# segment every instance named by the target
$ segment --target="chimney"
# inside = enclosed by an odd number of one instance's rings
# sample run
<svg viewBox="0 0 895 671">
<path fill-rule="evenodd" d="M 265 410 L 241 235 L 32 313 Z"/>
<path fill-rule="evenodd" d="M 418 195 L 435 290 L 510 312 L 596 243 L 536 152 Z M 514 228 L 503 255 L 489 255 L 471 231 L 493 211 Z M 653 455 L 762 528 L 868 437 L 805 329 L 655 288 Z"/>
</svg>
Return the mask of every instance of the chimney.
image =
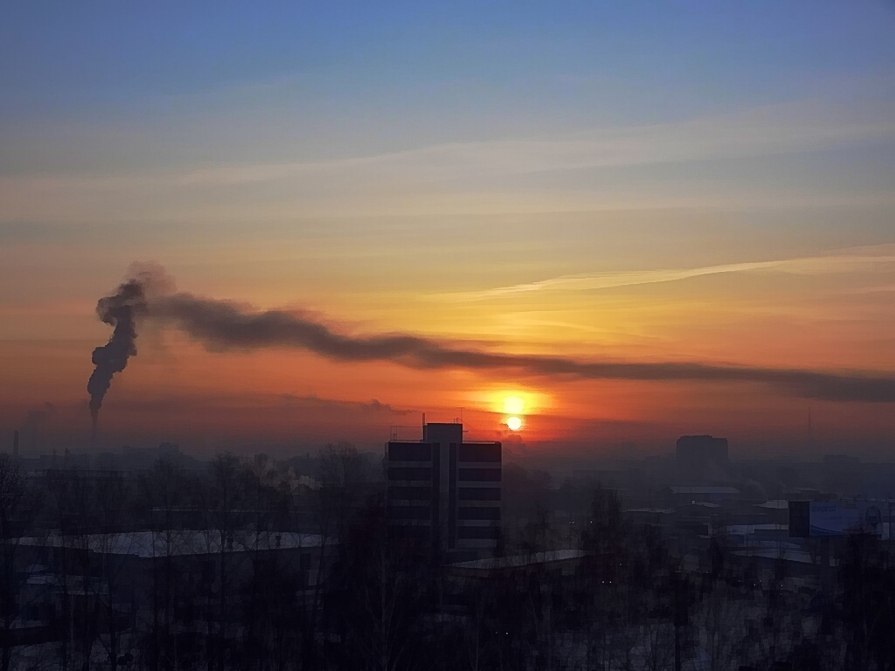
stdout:
<svg viewBox="0 0 895 671">
<path fill-rule="evenodd" d="M 18 459 L 19 455 L 19 431 L 15 429 L 13 439 L 13 450 L 12 454 L 14 459 Z"/>
</svg>

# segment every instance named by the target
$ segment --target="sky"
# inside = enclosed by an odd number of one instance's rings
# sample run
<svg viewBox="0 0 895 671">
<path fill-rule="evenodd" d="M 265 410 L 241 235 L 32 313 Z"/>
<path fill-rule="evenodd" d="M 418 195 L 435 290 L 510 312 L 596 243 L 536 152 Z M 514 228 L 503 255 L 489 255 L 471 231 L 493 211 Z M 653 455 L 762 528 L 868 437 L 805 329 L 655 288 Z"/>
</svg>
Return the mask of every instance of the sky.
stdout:
<svg viewBox="0 0 895 671">
<path fill-rule="evenodd" d="M 472 437 L 501 439 L 522 453 L 666 453 L 682 433 L 728 436 L 734 456 L 849 451 L 870 457 L 895 455 L 895 4 L 888 2 L 708 2 L 194 3 L 30 2 L 0 5 L 0 431 L 22 430 L 24 453 L 91 444 L 87 388 L 93 349 L 106 343 L 113 330 L 97 317 L 96 304 L 145 263 L 165 270 L 167 294 L 232 308 L 240 320 L 274 310 L 351 345 L 396 333 L 451 352 L 517 357 L 505 365 L 432 364 L 406 354 L 346 357 L 290 336 L 250 342 L 214 338 L 194 323 L 155 312 L 138 323 L 137 355 L 114 377 L 98 420 L 98 448 L 176 442 L 195 452 L 262 449 L 281 454 L 343 439 L 374 450 L 392 435 L 417 436 L 421 422 L 462 419 Z M 835 376 L 841 389 L 870 385 L 875 393 L 824 393 L 775 379 L 778 371 Z M 719 375 L 667 376 L 668 365 L 720 369 Z M 581 366 L 608 362 L 625 373 L 581 375 Z M 546 359 L 579 365 L 572 373 L 543 368 Z M 510 414 L 523 420 L 518 433 L 506 427 Z"/>
</svg>

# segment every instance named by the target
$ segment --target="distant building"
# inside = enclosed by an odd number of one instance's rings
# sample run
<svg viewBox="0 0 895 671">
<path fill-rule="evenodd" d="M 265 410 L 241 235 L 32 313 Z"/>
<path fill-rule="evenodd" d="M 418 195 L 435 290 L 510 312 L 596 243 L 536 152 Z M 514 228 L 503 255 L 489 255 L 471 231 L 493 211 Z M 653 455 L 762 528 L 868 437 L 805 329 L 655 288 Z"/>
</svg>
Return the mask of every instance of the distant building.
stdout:
<svg viewBox="0 0 895 671">
<path fill-rule="evenodd" d="M 16 646 L 58 641 L 65 633 L 58 625 L 76 612 L 96 618 L 97 635 L 107 634 L 111 622 L 119 632 L 147 633 L 158 627 L 160 620 L 189 639 L 200 635 L 204 619 L 214 614 L 218 626 L 238 626 L 261 573 L 279 580 L 288 574 L 291 593 L 283 594 L 297 604 L 310 604 L 322 578 L 323 555 L 329 552 L 321 536 L 286 532 L 261 532 L 235 530 L 224 537 L 219 530 L 176 530 L 62 535 L 57 532 L 16 539 L 16 577 L 22 580 L 16 604 L 19 613 L 12 635 L 5 638 Z M 159 596 L 170 590 L 171 608 L 159 610 Z M 226 584 L 230 607 L 224 612 L 219 595 Z"/>
<path fill-rule="evenodd" d="M 669 488 L 670 493 L 675 503 L 679 505 L 697 502 L 703 502 L 717 504 L 739 498 L 741 494 L 740 490 L 734 487 L 728 486 L 674 486 Z"/>
<path fill-rule="evenodd" d="M 423 426 L 423 440 L 418 442 L 390 441 L 387 445 L 388 512 L 390 532 L 396 536 L 410 536 L 431 544 L 433 555 L 439 559 L 467 558 L 489 554 L 498 545 L 501 516 L 502 447 L 500 442 L 464 442 L 462 423 L 430 423 Z"/>
<path fill-rule="evenodd" d="M 728 442 L 726 438 L 718 438 L 708 435 L 691 435 L 680 437 L 676 444 L 676 459 L 680 475 L 688 480 L 695 482 L 711 479 L 717 480 L 722 479 L 726 476 L 729 464 L 728 449 Z"/>
</svg>

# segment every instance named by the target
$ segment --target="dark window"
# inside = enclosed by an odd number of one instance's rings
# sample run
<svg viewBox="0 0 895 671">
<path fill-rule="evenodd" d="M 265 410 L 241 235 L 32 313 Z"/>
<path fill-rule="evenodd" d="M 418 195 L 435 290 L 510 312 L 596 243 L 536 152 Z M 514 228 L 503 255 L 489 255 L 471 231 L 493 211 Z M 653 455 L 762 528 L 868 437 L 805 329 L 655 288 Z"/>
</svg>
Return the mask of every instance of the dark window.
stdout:
<svg viewBox="0 0 895 671">
<path fill-rule="evenodd" d="M 203 560 L 201 564 L 201 578 L 202 584 L 208 587 L 214 582 L 216 573 L 216 566 L 214 560 Z"/>
<path fill-rule="evenodd" d="M 458 517 L 462 520 L 500 520 L 500 508 L 496 507 L 460 507 L 458 511 Z"/>
<path fill-rule="evenodd" d="M 477 481 L 482 482 L 497 481 L 501 481 L 501 469 L 497 468 L 459 468 L 459 481 L 464 482 Z"/>
<path fill-rule="evenodd" d="M 459 489 L 459 500 L 464 501 L 501 501 L 501 489 L 498 487 L 463 487 Z"/>
<path fill-rule="evenodd" d="M 414 540 L 426 540 L 429 536 L 429 528 L 420 526 L 391 525 L 389 528 L 389 534 L 392 538 Z"/>
<path fill-rule="evenodd" d="M 430 506 L 390 506 L 388 511 L 389 519 L 394 520 L 428 520 L 431 515 Z"/>
<path fill-rule="evenodd" d="M 458 530 L 460 539 L 478 539 L 495 540 L 499 538 L 500 531 L 500 527 L 460 527 Z"/>
<path fill-rule="evenodd" d="M 441 464 L 440 451 L 441 446 L 439 442 L 432 443 L 433 469 L 433 477 L 432 481 L 433 487 L 433 500 L 438 501 L 440 497 L 440 468 Z M 431 524 L 434 529 L 439 529 L 441 524 L 440 512 L 441 505 L 434 505 L 431 510 L 432 514 L 431 519 Z M 438 534 L 433 534 L 432 539 L 433 551 L 437 554 L 439 549 L 440 539 Z"/>
<path fill-rule="evenodd" d="M 431 448 L 429 444 L 413 443 L 389 443 L 388 448 L 388 456 L 390 461 L 431 461 Z"/>
<path fill-rule="evenodd" d="M 493 444 L 461 444 L 459 447 L 459 462 L 501 462 L 501 443 Z"/>
<path fill-rule="evenodd" d="M 421 500 L 430 501 L 432 498 L 432 489 L 428 487 L 396 486 L 392 486 L 388 488 L 388 498 L 391 500 Z"/>
<path fill-rule="evenodd" d="M 309 571 L 311 567 L 311 554 L 307 553 L 302 553 L 300 559 L 300 571 Z"/>
<path fill-rule="evenodd" d="M 431 481 L 431 468 L 396 467 L 389 468 L 389 480 Z"/>
<path fill-rule="evenodd" d="M 456 525 L 457 503 L 457 487 L 456 483 L 457 475 L 457 459 L 458 447 L 456 443 L 451 443 L 449 447 L 449 491 L 448 514 L 448 549 L 455 549 L 456 545 Z"/>
</svg>

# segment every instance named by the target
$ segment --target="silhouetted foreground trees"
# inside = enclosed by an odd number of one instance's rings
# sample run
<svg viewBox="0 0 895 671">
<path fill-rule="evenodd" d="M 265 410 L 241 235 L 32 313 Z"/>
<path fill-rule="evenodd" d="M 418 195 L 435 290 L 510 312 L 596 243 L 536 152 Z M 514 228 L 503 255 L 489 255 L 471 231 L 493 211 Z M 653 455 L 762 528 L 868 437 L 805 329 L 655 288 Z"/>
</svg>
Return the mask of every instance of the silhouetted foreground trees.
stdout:
<svg viewBox="0 0 895 671">
<path fill-rule="evenodd" d="M 0 456 L 0 670 L 232 670 L 280 671 L 306 669 L 406 671 L 427 669 L 514 670 L 737 670 L 800 671 L 835 669 L 895 670 L 895 562 L 886 543 L 868 536 L 851 537 L 841 551 L 833 591 L 794 588 L 784 556 L 762 566 L 730 550 L 721 535 L 706 541 L 700 552 L 683 552 L 655 526 L 630 526 L 615 491 L 595 486 L 575 544 L 552 528 L 551 511 L 537 504 L 515 538 L 509 533 L 498 556 L 450 565 L 436 565 L 426 544 L 389 533 L 385 493 L 374 464 L 345 443 L 323 449 L 313 478 L 262 456 L 247 460 L 221 454 L 202 470 L 188 469 L 174 459 L 160 459 L 151 469 L 135 473 L 61 467 L 38 473 L 23 474 L 14 460 Z"/>
</svg>

